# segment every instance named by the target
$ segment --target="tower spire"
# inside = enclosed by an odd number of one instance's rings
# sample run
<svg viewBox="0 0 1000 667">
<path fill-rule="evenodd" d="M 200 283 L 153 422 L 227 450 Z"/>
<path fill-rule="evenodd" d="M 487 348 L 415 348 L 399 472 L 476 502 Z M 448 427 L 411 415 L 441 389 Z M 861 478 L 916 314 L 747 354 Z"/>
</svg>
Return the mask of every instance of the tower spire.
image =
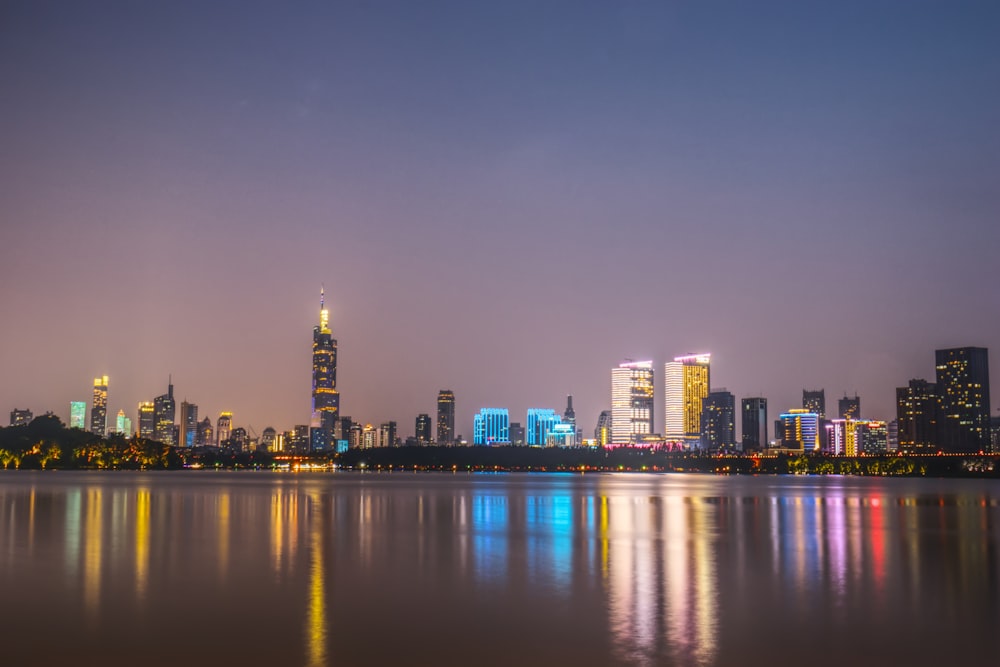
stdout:
<svg viewBox="0 0 1000 667">
<path fill-rule="evenodd" d="M 329 313 L 325 306 L 325 285 L 321 283 L 320 308 L 320 330 L 329 333 Z"/>
</svg>

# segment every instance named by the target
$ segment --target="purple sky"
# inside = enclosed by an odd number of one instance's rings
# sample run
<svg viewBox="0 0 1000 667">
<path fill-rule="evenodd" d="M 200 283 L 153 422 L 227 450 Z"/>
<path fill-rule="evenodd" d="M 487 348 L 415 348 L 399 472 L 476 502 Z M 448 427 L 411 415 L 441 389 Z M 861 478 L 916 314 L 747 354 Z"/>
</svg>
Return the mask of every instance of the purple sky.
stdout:
<svg viewBox="0 0 1000 667">
<path fill-rule="evenodd" d="M 799 405 L 802 388 L 826 387 L 829 412 L 843 391 L 860 393 L 865 416 L 892 418 L 895 387 L 914 377 L 932 377 L 934 348 L 967 345 L 991 347 L 994 379 L 1000 366 L 1000 5 L 994 2 L 408 2 L 224 3 L 46 2 L 28 0 L 0 5 L 0 272 L 0 408 L 51 409 L 67 420 L 69 400 L 89 400 L 93 376 L 110 375 L 109 413 L 161 394 L 172 372 L 177 396 L 198 403 L 204 416 L 232 409 L 237 425 L 286 429 L 309 418 L 311 328 L 317 319 L 319 283 L 325 283 L 339 350 L 343 413 L 368 423 L 394 419 L 408 436 L 417 412 L 433 413 L 438 388 L 456 391 L 461 434 L 471 436 L 472 414 L 482 406 L 505 406 L 522 422 L 527 406 L 561 408 L 571 392 L 585 434 L 610 402 L 610 369 L 624 358 L 655 359 L 659 386 L 663 361 L 686 352 L 713 352 L 713 385 L 770 398 L 771 414 Z M 662 428 L 662 394 L 657 386 L 657 428 Z"/>
</svg>

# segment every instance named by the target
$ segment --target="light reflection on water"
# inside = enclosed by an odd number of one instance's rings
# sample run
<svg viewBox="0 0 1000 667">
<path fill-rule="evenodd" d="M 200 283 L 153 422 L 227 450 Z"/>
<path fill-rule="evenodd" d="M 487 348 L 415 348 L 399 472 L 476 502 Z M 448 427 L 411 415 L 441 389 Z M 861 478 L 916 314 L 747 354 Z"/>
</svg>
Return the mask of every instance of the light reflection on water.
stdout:
<svg viewBox="0 0 1000 667">
<path fill-rule="evenodd" d="M 1000 623 L 997 551 L 1000 485 L 981 481 L 743 478 L 654 475 L 442 475 L 90 474 L 20 472 L 0 475 L 0 591 L 0 626 L 22 640 L 7 649 L 14 664 L 218 664 L 385 664 L 390 663 L 475 664 L 790 664 L 807 655 L 815 665 L 901 660 L 917 665 L 948 661 L 990 665 L 999 655 L 995 629 Z M 185 648 L 187 638 L 196 638 L 197 652 Z M 44 642 L 54 632 L 67 641 Z"/>
</svg>

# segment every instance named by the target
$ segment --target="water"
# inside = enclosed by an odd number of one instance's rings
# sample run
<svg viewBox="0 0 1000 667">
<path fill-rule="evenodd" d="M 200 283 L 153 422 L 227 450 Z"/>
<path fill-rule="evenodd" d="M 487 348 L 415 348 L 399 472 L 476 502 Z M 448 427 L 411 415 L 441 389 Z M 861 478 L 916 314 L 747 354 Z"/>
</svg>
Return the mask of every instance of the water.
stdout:
<svg viewBox="0 0 1000 667">
<path fill-rule="evenodd" d="M 563 475 L 174 473 L 4 473 L 0 483 L 0 665 L 644 665 L 1000 665 L 1000 578 L 998 572 L 1000 485 L 996 481 L 609 474 Z"/>
</svg>

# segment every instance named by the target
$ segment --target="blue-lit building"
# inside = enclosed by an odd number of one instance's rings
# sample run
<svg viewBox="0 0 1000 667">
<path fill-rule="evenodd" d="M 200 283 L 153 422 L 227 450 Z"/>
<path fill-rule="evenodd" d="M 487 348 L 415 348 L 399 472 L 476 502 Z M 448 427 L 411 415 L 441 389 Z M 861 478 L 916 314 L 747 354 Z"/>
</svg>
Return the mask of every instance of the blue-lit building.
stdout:
<svg viewBox="0 0 1000 667">
<path fill-rule="evenodd" d="M 547 444 L 548 435 L 556 425 L 562 423 L 561 418 L 551 409 L 529 408 L 527 412 L 527 421 L 526 444 L 530 446 L 543 446 Z"/>
<path fill-rule="evenodd" d="M 483 408 L 474 418 L 474 445 L 510 444 L 509 430 L 509 413 L 507 408 Z"/>
<path fill-rule="evenodd" d="M 816 451 L 820 450 L 819 423 L 820 416 L 816 412 L 812 412 L 807 409 L 793 409 L 781 415 L 780 420 L 784 433 L 781 444 L 782 448 L 793 449 L 801 449 L 805 451 Z"/>
</svg>

